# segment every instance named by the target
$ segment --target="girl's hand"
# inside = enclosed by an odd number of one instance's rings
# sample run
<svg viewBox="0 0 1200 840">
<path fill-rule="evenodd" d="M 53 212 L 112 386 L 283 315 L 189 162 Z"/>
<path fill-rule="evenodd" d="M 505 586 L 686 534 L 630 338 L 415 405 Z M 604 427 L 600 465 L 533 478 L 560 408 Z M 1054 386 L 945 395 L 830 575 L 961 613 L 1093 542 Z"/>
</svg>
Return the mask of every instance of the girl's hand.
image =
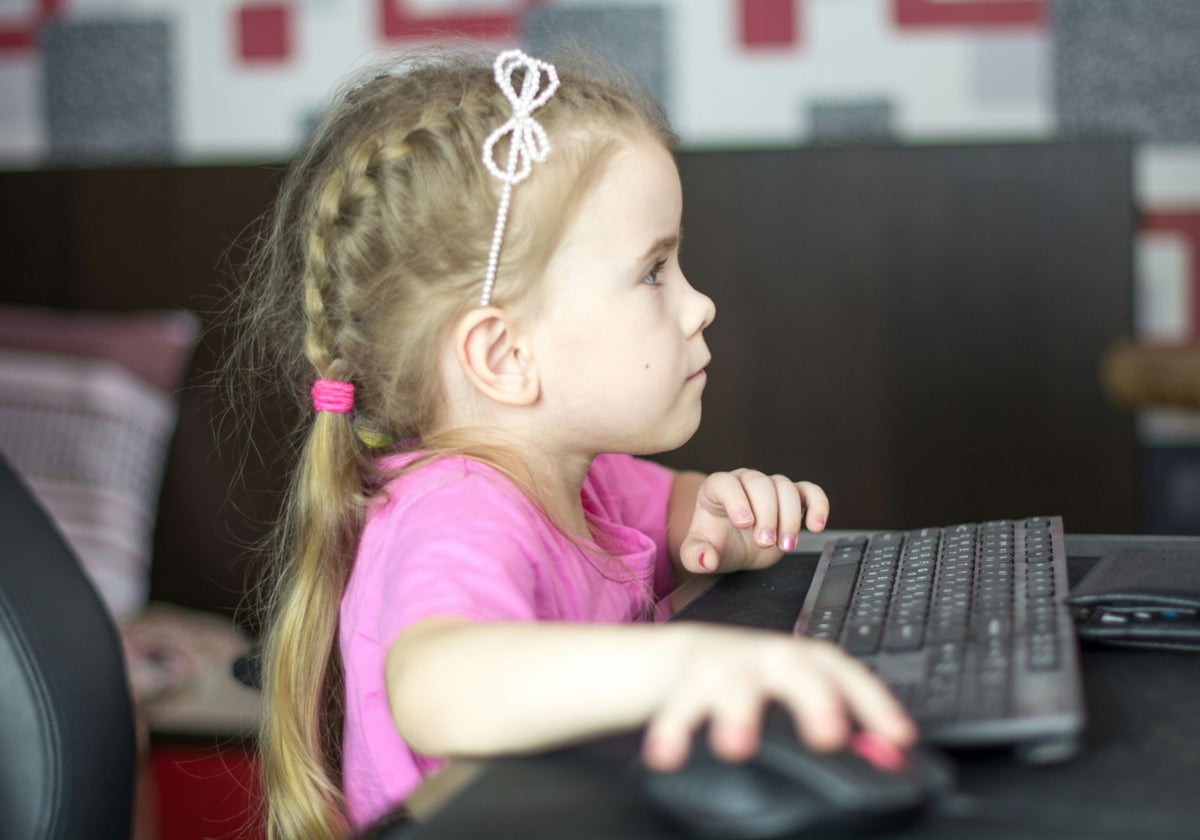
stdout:
<svg viewBox="0 0 1200 840">
<path fill-rule="evenodd" d="M 899 746 L 909 746 L 916 740 L 916 726 L 880 680 L 861 664 L 830 643 L 777 633 L 736 628 L 697 627 L 685 648 L 671 690 L 649 720 L 643 745 L 643 760 L 652 770 L 667 771 L 680 767 L 687 759 L 694 731 L 707 720 L 709 724 L 709 745 L 716 756 L 727 761 L 746 761 L 758 751 L 764 706 L 776 700 L 790 712 L 800 737 L 814 750 L 829 751 L 843 747 L 851 732 L 851 717 L 862 727 Z"/>
<path fill-rule="evenodd" d="M 679 557 L 684 568 L 696 574 L 764 568 L 777 562 L 785 552 L 795 547 L 798 535 L 803 525 L 813 532 L 823 531 L 829 511 L 829 502 L 821 488 L 809 482 L 796 483 L 781 475 L 768 476 L 755 470 L 740 469 L 730 472 L 714 473 L 705 478 L 698 490 L 693 518 L 680 548 Z"/>
</svg>

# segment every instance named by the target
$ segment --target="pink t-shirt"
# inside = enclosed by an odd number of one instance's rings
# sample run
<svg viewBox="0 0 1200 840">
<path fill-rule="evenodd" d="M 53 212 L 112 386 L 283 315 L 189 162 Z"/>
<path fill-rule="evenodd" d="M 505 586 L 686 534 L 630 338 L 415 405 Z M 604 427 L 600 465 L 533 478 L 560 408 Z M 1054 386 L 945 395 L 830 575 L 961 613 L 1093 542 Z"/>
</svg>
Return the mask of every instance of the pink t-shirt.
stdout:
<svg viewBox="0 0 1200 840">
<path fill-rule="evenodd" d="M 352 821 L 360 830 L 399 803 L 441 762 L 410 750 L 397 731 L 390 714 L 385 681 L 385 661 L 390 644 L 404 628 L 424 617 L 453 614 L 477 621 L 631 622 L 643 616 L 647 588 L 660 597 L 669 590 L 671 566 L 667 548 L 667 506 L 673 475 L 664 467 L 623 455 L 601 455 L 594 460 L 581 490 L 582 503 L 608 555 L 588 552 L 552 526 L 541 511 L 505 476 L 485 464 L 459 457 L 445 457 L 420 466 L 397 477 L 369 510 L 358 553 L 341 605 L 339 643 L 345 674 L 346 704 L 343 746 L 343 785 Z M 394 470 L 416 457 L 410 453 L 387 460 L 384 467 Z"/>
</svg>

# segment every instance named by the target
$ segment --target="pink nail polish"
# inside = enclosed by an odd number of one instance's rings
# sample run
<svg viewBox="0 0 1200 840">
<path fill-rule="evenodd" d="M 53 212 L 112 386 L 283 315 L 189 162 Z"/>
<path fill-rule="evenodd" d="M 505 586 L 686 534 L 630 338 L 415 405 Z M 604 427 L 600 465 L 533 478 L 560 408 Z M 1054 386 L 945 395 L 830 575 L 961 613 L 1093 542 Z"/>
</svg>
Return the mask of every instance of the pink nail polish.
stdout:
<svg viewBox="0 0 1200 840">
<path fill-rule="evenodd" d="M 851 750 L 866 760 L 875 767 L 886 772 L 898 772 L 906 767 L 907 760 L 903 751 L 897 746 L 868 731 L 861 731 L 852 737 L 850 745 Z"/>
<path fill-rule="evenodd" d="M 786 551 L 790 551 L 795 548 L 796 542 L 796 536 L 789 534 L 782 537 L 781 546 L 782 550 Z"/>
<path fill-rule="evenodd" d="M 705 559 L 705 552 L 701 551 L 698 556 L 697 562 L 700 567 L 706 570 L 709 569 Z"/>
</svg>

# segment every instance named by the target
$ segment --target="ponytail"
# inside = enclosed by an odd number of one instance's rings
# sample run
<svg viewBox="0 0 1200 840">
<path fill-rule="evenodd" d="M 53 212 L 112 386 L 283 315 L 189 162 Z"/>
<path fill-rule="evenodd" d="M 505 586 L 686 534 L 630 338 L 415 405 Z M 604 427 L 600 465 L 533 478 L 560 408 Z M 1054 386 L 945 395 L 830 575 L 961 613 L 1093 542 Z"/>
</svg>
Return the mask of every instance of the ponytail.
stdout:
<svg viewBox="0 0 1200 840">
<path fill-rule="evenodd" d="M 349 415 L 321 411 L 316 414 L 295 473 L 281 535 L 280 556 L 287 559 L 263 653 L 263 690 L 269 709 L 262 728 L 264 773 L 269 809 L 268 837 L 274 840 L 334 840 L 350 834 L 340 786 L 340 750 L 343 707 L 341 667 L 337 652 L 338 609 L 352 561 L 363 508 L 363 465 Z"/>
</svg>

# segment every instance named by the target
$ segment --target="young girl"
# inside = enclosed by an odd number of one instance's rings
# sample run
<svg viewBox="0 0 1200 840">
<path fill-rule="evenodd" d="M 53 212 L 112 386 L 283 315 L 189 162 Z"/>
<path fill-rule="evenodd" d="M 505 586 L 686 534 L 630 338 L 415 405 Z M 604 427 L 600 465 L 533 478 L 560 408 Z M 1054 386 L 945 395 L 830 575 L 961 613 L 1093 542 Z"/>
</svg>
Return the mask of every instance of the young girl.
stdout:
<svg viewBox="0 0 1200 840">
<path fill-rule="evenodd" d="M 678 448 L 698 427 L 709 356 L 702 333 L 716 315 L 712 301 L 688 285 L 679 264 L 681 192 L 671 153 L 674 139 L 659 108 L 628 86 L 578 68 L 545 64 L 511 50 L 492 63 L 458 55 L 434 57 L 366 78 L 343 93 L 291 168 L 261 252 L 251 325 L 312 400 L 278 551 L 283 567 L 264 655 L 266 719 L 262 740 L 272 837 L 341 837 L 395 807 L 446 758 L 535 750 L 644 724 L 644 761 L 655 769 L 682 765 L 693 730 L 708 720 L 714 751 L 732 761 L 756 751 L 763 704 L 777 700 L 790 710 L 803 737 L 817 748 L 833 749 L 846 739 L 851 719 L 898 744 L 914 739 L 912 722 L 868 671 L 827 644 L 745 629 L 646 623 L 654 599 L 689 575 L 766 567 L 792 547 L 802 526 L 821 531 L 829 508 L 820 487 L 750 470 L 713 474 L 676 473 L 634 457 Z"/>
</svg>

